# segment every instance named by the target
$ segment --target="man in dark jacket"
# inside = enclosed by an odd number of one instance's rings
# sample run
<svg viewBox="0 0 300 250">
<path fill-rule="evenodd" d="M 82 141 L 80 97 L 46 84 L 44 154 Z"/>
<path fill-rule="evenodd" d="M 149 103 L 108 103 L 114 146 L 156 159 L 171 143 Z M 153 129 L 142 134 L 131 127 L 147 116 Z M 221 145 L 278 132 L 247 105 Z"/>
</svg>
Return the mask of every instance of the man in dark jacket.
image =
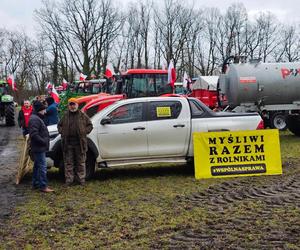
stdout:
<svg viewBox="0 0 300 250">
<path fill-rule="evenodd" d="M 58 122 L 58 109 L 57 104 L 54 100 L 53 97 L 48 97 L 47 96 L 46 101 L 48 105 L 48 106 L 46 110 L 46 119 L 45 119 L 47 126 L 57 124 Z"/>
<path fill-rule="evenodd" d="M 37 188 L 44 192 L 49 193 L 54 191 L 48 187 L 47 175 L 46 152 L 49 148 L 49 135 L 48 130 L 43 120 L 46 111 L 46 107 L 39 101 L 35 101 L 33 105 L 34 110 L 30 118 L 29 123 L 29 131 L 31 151 L 33 155 L 34 161 L 33 173 L 32 182 L 33 188 Z"/>
<path fill-rule="evenodd" d="M 62 144 L 64 160 L 65 174 L 65 180 L 67 186 L 73 183 L 74 179 L 74 172 L 77 180 L 81 185 L 85 185 L 86 166 L 85 166 L 87 147 L 87 135 L 92 131 L 93 127 L 89 117 L 79 110 L 77 101 L 74 97 L 68 100 L 68 109 L 58 124 L 58 130 L 61 135 L 62 139 Z"/>
<path fill-rule="evenodd" d="M 20 111 L 19 110 L 18 121 L 19 127 L 22 128 L 23 132 L 23 136 L 25 137 L 29 132 L 28 126 L 30 117 L 32 112 L 32 107 L 29 100 L 24 100 L 23 104 Z"/>
</svg>

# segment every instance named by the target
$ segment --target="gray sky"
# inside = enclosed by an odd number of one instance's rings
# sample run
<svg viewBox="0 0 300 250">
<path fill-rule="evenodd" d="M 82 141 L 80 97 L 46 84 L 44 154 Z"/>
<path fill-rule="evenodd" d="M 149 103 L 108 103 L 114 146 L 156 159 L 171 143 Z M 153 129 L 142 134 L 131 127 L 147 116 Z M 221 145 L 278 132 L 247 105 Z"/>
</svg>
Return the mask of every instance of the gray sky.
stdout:
<svg viewBox="0 0 300 250">
<path fill-rule="evenodd" d="M 222 10 L 226 10 L 229 5 L 236 2 L 242 2 L 245 6 L 249 14 L 250 18 L 255 16 L 258 12 L 263 11 L 269 11 L 273 13 L 277 16 L 280 21 L 290 23 L 300 23 L 299 4 L 299 0 L 243 0 L 239 1 L 231 0 L 195 0 L 196 6 L 199 7 L 217 7 Z M 34 9 L 37 9 L 41 7 L 41 0 L 0 0 L 0 27 L 4 27 L 12 30 L 16 29 L 20 30 L 24 30 L 28 34 L 33 34 L 35 29 L 34 28 L 35 23 L 34 22 L 33 15 Z M 114 2 L 121 2 L 123 6 L 126 5 L 126 2 L 130 2 L 130 0 L 111 0 Z M 191 0 L 182 0 L 184 3 L 193 1 Z"/>
</svg>

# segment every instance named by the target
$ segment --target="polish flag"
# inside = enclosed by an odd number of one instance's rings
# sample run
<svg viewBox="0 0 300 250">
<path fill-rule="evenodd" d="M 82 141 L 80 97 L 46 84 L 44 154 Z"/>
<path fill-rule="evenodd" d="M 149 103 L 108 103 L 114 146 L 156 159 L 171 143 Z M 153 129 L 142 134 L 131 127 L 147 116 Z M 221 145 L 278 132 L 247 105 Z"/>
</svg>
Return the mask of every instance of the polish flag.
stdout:
<svg viewBox="0 0 300 250">
<path fill-rule="evenodd" d="M 189 81 L 188 76 L 186 72 L 184 72 L 183 81 L 183 86 L 182 84 L 183 88 L 187 88 L 188 84 Z"/>
<path fill-rule="evenodd" d="M 174 89 L 174 84 L 176 80 L 176 73 L 173 62 L 171 59 L 168 69 L 168 82 L 173 89 Z"/>
<path fill-rule="evenodd" d="M 46 85 L 46 89 L 48 90 L 49 94 L 54 100 L 56 103 L 59 103 L 60 101 L 59 95 L 56 90 L 50 82 Z"/>
<path fill-rule="evenodd" d="M 85 81 L 85 80 L 87 77 L 87 75 L 85 75 L 82 73 L 80 73 L 79 81 L 80 80 L 81 81 Z"/>
<path fill-rule="evenodd" d="M 68 86 L 68 82 L 63 78 L 62 84 L 61 84 L 63 88 L 63 90 L 66 90 Z"/>
<path fill-rule="evenodd" d="M 13 91 L 17 91 L 16 82 L 14 81 L 14 77 L 12 73 L 11 75 L 9 75 L 7 79 L 7 83 L 10 85 L 13 90 Z"/>
<path fill-rule="evenodd" d="M 114 74 L 115 76 L 114 68 L 112 64 L 110 62 L 106 67 L 105 76 L 108 78 L 112 78 L 113 76 Z"/>
</svg>

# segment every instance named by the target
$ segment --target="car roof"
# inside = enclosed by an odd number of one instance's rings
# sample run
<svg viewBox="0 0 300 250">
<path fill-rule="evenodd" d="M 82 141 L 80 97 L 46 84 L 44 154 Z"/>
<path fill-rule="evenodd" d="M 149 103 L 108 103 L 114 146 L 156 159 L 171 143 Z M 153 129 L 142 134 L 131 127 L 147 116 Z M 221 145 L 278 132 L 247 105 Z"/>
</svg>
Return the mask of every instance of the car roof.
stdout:
<svg viewBox="0 0 300 250">
<path fill-rule="evenodd" d="M 118 103 L 122 102 L 127 103 L 141 102 L 156 101 L 160 101 L 177 100 L 181 100 L 186 97 L 182 96 L 161 96 L 159 97 L 146 97 L 134 98 L 126 99 L 118 101 Z"/>
</svg>

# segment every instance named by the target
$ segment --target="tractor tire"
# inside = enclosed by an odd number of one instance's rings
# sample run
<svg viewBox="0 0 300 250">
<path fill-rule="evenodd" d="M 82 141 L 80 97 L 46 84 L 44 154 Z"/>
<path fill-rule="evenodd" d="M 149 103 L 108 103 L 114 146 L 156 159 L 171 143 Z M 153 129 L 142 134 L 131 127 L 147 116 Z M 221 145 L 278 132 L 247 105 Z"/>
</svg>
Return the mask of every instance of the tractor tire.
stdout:
<svg viewBox="0 0 300 250">
<path fill-rule="evenodd" d="M 10 104 L 7 104 L 5 108 L 5 112 L 6 126 L 15 126 L 15 111 L 14 104 L 12 103 L 8 103 Z"/>
<path fill-rule="evenodd" d="M 289 115 L 287 121 L 287 126 L 290 131 L 297 136 L 300 136 L 300 116 L 298 115 Z"/>
<path fill-rule="evenodd" d="M 270 118 L 270 127 L 273 128 L 277 129 L 281 131 L 283 131 L 287 129 L 287 117 L 285 113 L 283 112 L 276 112 L 272 114 Z"/>
<path fill-rule="evenodd" d="M 92 179 L 94 175 L 95 171 L 95 163 L 96 161 L 94 155 L 90 152 L 92 151 L 88 151 L 86 157 L 86 175 L 85 179 L 88 180 Z M 59 174 L 64 180 L 65 178 L 64 167 L 64 163 L 63 158 L 60 158 L 58 165 L 59 170 Z"/>
</svg>

